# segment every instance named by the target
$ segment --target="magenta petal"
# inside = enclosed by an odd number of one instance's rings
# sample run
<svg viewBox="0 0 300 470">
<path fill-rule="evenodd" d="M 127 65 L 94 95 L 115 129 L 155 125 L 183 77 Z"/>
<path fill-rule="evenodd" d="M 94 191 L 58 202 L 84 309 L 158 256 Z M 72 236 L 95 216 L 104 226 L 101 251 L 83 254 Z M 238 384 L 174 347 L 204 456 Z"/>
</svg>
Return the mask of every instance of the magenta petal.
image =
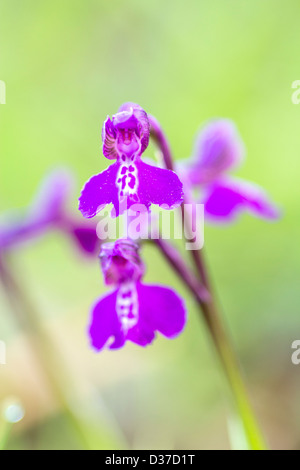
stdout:
<svg viewBox="0 0 300 470">
<path fill-rule="evenodd" d="M 124 334 L 121 329 L 121 325 L 116 312 L 116 301 L 117 291 L 116 291 L 98 300 L 92 311 L 92 317 L 89 332 L 92 346 L 99 351 L 105 347 L 110 339 L 113 339 L 109 346 L 110 349 L 116 349 L 122 347 L 125 342 Z"/>
<path fill-rule="evenodd" d="M 91 178 L 85 185 L 79 199 L 79 209 L 84 217 L 89 218 L 93 217 L 102 210 L 105 205 L 112 203 L 115 209 L 114 215 L 116 216 L 128 209 L 134 204 L 143 205 L 147 211 L 152 204 L 164 205 L 164 208 L 172 209 L 180 205 L 183 200 L 183 189 L 182 184 L 175 172 L 168 170 L 159 168 L 140 161 L 136 163 L 138 183 L 137 194 L 132 195 L 119 199 L 119 190 L 116 184 L 118 171 L 120 166 L 119 161 L 113 164 L 101 173 Z"/>
<path fill-rule="evenodd" d="M 243 143 L 234 123 L 232 121 L 224 119 L 220 119 L 212 121 L 205 125 L 200 132 L 196 142 L 194 153 L 188 172 L 191 183 L 196 185 L 209 183 L 222 175 L 225 172 L 237 166 L 243 158 L 245 152 Z"/>
<path fill-rule="evenodd" d="M 62 215 L 65 203 L 69 195 L 70 195 L 73 184 L 73 177 L 70 171 L 62 169 L 58 169 L 53 171 L 43 179 L 34 201 L 32 203 L 28 212 L 27 219 L 31 221 L 37 221 L 47 223 L 56 222 Z"/>
<path fill-rule="evenodd" d="M 43 179 L 33 200 L 30 205 L 23 213 L 15 210 L 9 212 L 2 217 L 0 223 L 0 249 L 8 249 L 17 245 L 28 241 L 46 232 L 48 229 L 59 225 L 64 216 L 64 212 L 65 204 L 73 183 L 72 172 L 63 169 L 59 169 L 51 172 Z"/>
<path fill-rule="evenodd" d="M 155 333 L 159 332 L 166 337 L 170 339 L 175 338 L 184 328 L 186 321 L 186 310 L 183 302 L 172 289 L 159 286 L 149 286 L 137 283 L 138 304 L 139 306 L 137 323 L 126 332 L 124 330 L 117 314 L 116 306 L 118 290 L 98 300 L 93 309 L 91 323 L 89 330 L 92 345 L 95 349 L 100 350 L 107 346 L 111 349 L 116 349 L 122 347 L 127 339 L 141 346 L 145 346 L 153 341 L 155 337 Z"/>
<path fill-rule="evenodd" d="M 97 235 L 96 227 L 85 227 L 81 225 L 75 225 L 70 229 L 70 233 L 80 249 L 80 250 L 88 255 L 96 255 L 100 248 L 100 241 Z"/>
<path fill-rule="evenodd" d="M 12 212 L 0 220 L 0 250 L 6 250 L 12 248 L 16 248 L 20 244 L 26 243 L 35 237 L 40 235 L 45 232 L 47 227 L 44 223 L 40 223 L 37 221 L 30 221 L 25 218 L 27 217 L 20 218 L 19 214 Z"/>
<path fill-rule="evenodd" d="M 149 144 L 150 126 L 146 112 L 138 105 L 133 103 L 125 103 L 112 118 L 108 117 L 104 123 L 102 130 L 103 152 L 104 156 L 109 159 L 115 159 L 123 153 L 140 151 L 142 154 Z M 125 135 L 124 130 L 131 130 L 132 145 L 128 147 L 128 142 L 126 142 L 126 146 L 122 145 Z"/>
<path fill-rule="evenodd" d="M 139 186 L 138 191 L 139 202 L 149 208 L 152 203 L 160 206 L 165 205 L 170 209 L 177 207 L 183 202 L 183 187 L 181 182 L 175 172 L 150 165 L 149 165 L 141 161 L 136 164 L 138 171 Z"/>
<path fill-rule="evenodd" d="M 109 167 L 101 173 L 91 178 L 85 185 L 79 199 L 79 209 L 84 217 L 89 218 L 94 217 L 98 212 L 102 210 L 105 205 L 112 203 L 117 207 L 118 205 L 118 190 L 116 184 L 117 174 L 119 166 L 118 161 Z"/>
<path fill-rule="evenodd" d="M 128 339 L 142 346 L 144 346 L 152 342 L 155 336 L 156 330 L 169 339 L 176 337 L 184 328 L 186 321 L 186 310 L 183 302 L 173 290 L 165 287 L 144 285 L 139 282 L 137 288 L 139 303 L 139 320 L 136 326 L 131 329 L 128 333 Z"/>
<path fill-rule="evenodd" d="M 101 262 L 101 266 L 106 285 L 119 285 L 128 282 L 136 282 L 143 276 L 145 269 L 144 265 L 139 255 L 140 246 L 132 240 L 128 239 L 119 239 L 114 242 L 108 243 L 102 243 L 101 250 L 99 257 Z"/>
<path fill-rule="evenodd" d="M 217 222 L 232 222 L 242 210 L 246 210 L 259 217 L 270 220 L 277 219 L 280 214 L 278 209 L 269 199 L 264 190 L 255 184 L 240 180 L 227 178 L 220 180 L 211 185 L 206 188 L 206 193 L 203 202 L 205 205 L 205 212 L 207 217 Z"/>
<path fill-rule="evenodd" d="M 138 104 L 130 102 L 122 104 L 119 109 L 119 113 L 123 113 L 125 112 L 129 113 L 133 113 L 139 124 L 140 135 L 141 139 L 141 153 L 143 153 L 148 146 L 149 142 L 150 132 L 150 126 L 147 114 Z"/>
<path fill-rule="evenodd" d="M 109 159 L 116 159 L 118 155 L 116 149 L 116 131 L 110 118 L 111 117 L 107 117 L 106 121 L 104 122 L 102 130 L 103 152 L 104 156 Z"/>
</svg>

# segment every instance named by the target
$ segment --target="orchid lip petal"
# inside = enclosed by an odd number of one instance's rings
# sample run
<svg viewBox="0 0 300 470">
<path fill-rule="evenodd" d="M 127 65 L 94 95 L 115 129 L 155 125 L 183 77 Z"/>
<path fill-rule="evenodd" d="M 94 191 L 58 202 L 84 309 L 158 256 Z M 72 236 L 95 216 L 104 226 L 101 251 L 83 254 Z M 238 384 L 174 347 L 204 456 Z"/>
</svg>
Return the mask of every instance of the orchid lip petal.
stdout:
<svg viewBox="0 0 300 470">
<path fill-rule="evenodd" d="M 141 282 L 144 272 L 144 267 L 139 254 L 139 245 L 130 239 L 120 239 L 114 242 L 102 245 L 100 256 L 102 269 L 106 283 L 116 285 L 116 290 L 98 300 L 93 307 L 89 330 L 92 346 L 99 351 L 107 347 L 113 349 L 121 347 L 129 340 L 141 346 L 145 346 L 153 341 L 157 332 L 170 339 L 175 338 L 183 329 L 186 323 L 186 310 L 183 302 L 172 289 L 156 285 L 146 285 Z"/>
<path fill-rule="evenodd" d="M 116 162 L 101 173 L 91 178 L 85 185 L 79 199 L 79 209 L 84 217 L 91 218 L 101 211 L 106 205 L 112 203 L 114 207 L 114 216 L 118 216 L 135 204 L 139 203 L 148 211 L 152 204 L 167 208 L 171 210 L 181 205 L 183 201 L 183 187 L 176 173 L 172 171 L 156 167 L 139 161 L 132 165 L 132 172 L 129 167 Z"/>
<path fill-rule="evenodd" d="M 106 346 L 110 349 L 117 349 L 123 346 L 127 340 L 144 347 L 152 343 L 156 336 L 157 331 L 169 339 L 175 339 L 183 330 L 186 323 L 186 310 L 182 300 L 177 295 L 173 290 L 165 287 L 153 285 L 144 285 L 138 281 L 129 296 L 128 302 L 124 304 L 126 312 L 124 314 L 120 314 L 118 309 L 122 304 L 118 298 L 128 291 L 128 285 L 120 289 L 120 288 L 98 300 L 93 307 L 89 331 L 92 346 L 98 351 L 103 350 Z"/>
</svg>

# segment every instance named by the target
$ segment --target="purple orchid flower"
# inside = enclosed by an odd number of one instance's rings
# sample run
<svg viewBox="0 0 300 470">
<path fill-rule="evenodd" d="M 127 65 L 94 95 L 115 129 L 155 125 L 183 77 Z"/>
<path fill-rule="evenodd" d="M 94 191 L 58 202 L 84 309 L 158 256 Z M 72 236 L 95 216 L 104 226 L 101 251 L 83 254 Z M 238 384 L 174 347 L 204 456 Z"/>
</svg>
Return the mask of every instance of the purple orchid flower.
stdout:
<svg viewBox="0 0 300 470">
<path fill-rule="evenodd" d="M 66 203 L 71 191 L 73 184 L 73 179 L 71 173 L 62 169 L 54 171 L 45 177 L 33 201 L 24 214 L 20 215 L 19 211 L 11 211 L 0 218 L 0 251 L 7 251 L 32 240 L 52 229 L 57 229 L 70 236 L 75 243 L 82 252 L 88 255 L 94 255 L 100 247 L 100 242 L 97 236 L 95 225 L 86 223 L 79 222 L 68 215 L 66 208 Z"/>
<path fill-rule="evenodd" d="M 138 245 L 129 239 L 120 239 L 113 243 L 103 244 L 100 255 L 101 264 L 106 284 L 117 287 L 113 292 L 97 300 L 93 308 L 91 322 L 89 330 L 92 346 L 97 350 L 101 350 L 107 347 L 111 349 L 121 348 L 127 340 L 131 341 L 141 346 L 146 346 L 154 340 L 156 331 L 170 339 L 176 337 L 184 328 L 186 321 L 186 312 L 183 302 L 172 289 L 156 285 L 146 285 L 141 282 L 145 269 L 140 257 Z"/>
<path fill-rule="evenodd" d="M 146 112 L 138 105 L 126 102 L 112 118 L 108 117 L 104 124 L 102 132 L 103 148 L 103 153 L 106 158 L 116 161 L 101 173 L 91 178 L 85 185 L 79 199 L 79 209 L 86 218 L 92 218 L 108 204 L 112 203 L 114 207 L 113 215 L 117 216 L 137 203 L 146 211 L 154 204 L 172 209 L 180 205 L 183 200 L 182 184 L 175 172 L 150 165 L 142 161 L 141 157 L 149 143 L 150 126 Z"/>
<path fill-rule="evenodd" d="M 244 209 L 256 216 L 270 220 L 279 218 L 279 210 L 270 200 L 264 190 L 257 185 L 240 179 L 231 177 L 226 173 L 240 165 L 244 158 L 245 150 L 244 145 L 233 122 L 223 119 L 209 122 L 198 135 L 193 156 L 187 164 L 182 165 L 185 180 L 188 187 L 202 189 L 201 201 L 205 206 L 206 219 L 216 222 L 232 222 Z"/>
</svg>

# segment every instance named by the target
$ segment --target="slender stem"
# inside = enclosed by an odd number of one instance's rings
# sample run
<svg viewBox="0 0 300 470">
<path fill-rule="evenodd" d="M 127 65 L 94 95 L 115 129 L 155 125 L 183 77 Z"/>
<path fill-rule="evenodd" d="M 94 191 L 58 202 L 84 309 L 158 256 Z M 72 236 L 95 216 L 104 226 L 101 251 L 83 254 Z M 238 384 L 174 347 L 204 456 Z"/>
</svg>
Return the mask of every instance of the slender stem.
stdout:
<svg viewBox="0 0 300 470">
<path fill-rule="evenodd" d="M 4 422 L 2 426 L 2 429 L 0 429 L 0 451 L 5 449 L 11 433 L 12 425 L 13 427 L 12 423 Z"/>
<path fill-rule="evenodd" d="M 157 246 L 163 254 L 178 275 L 183 279 L 185 283 L 189 288 L 197 300 L 201 305 L 209 301 L 211 296 L 209 292 L 205 287 L 201 285 L 196 277 L 192 271 L 187 267 L 182 258 L 180 253 L 176 250 L 174 246 L 169 243 L 161 238 L 153 239 L 153 241 Z"/>
<path fill-rule="evenodd" d="M 202 305 L 203 312 L 206 312 L 205 318 L 222 362 L 236 402 L 240 417 L 243 424 L 244 430 L 250 449 L 255 450 L 266 450 L 267 446 L 254 413 L 252 406 L 249 399 L 240 368 L 240 364 L 233 348 L 228 333 L 225 329 L 213 302 L 214 301 Z"/>
<path fill-rule="evenodd" d="M 165 167 L 171 170 L 175 170 L 174 169 L 172 154 L 168 140 L 159 123 L 155 117 L 151 115 L 147 115 L 150 123 L 150 135 L 153 140 L 161 151 L 164 161 Z"/>
<path fill-rule="evenodd" d="M 263 450 L 267 448 L 264 439 L 260 430 L 250 403 L 241 373 L 239 362 L 237 358 L 229 336 L 224 326 L 216 306 L 203 256 L 200 250 L 191 250 L 191 254 L 199 279 L 196 286 L 194 277 L 187 276 L 186 270 L 182 270 L 182 262 L 179 267 L 178 261 L 172 254 L 172 250 L 168 247 L 166 243 L 160 240 L 157 244 L 162 253 L 168 261 L 173 267 L 177 265 L 176 271 L 193 294 L 199 306 L 208 328 L 223 366 L 233 394 L 243 425 L 246 438 L 250 448 L 254 450 Z M 168 142 L 157 120 L 149 115 L 151 136 L 161 150 L 166 168 L 170 170 L 174 170 L 172 155 Z M 191 233 L 191 221 L 186 215 L 184 211 L 184 205 L 187 201 L 185 200 L 181 207 L 183 218 L 187 233 Z M 207 290 L 210 294 L 206 300 L 199 295 L 199 288 Z"/>
<path fill-rule="evenodd" d="M 149 114 L 150 129 L 150 133 L 151 137 L 154 141 L 161 151 L 164 163 L 167 169 L 174 171 L 174 166 L 172 154 L 170 146 L 168 140 L 159 123 L 156 118 Z M 209 288 L 208 282 L 208 278 L 200 250 L 191 250 L 191 254 L 196 268 L 205 287 Z M 192 233 L 190 223 L 184 211 L 184 205 L 188 203 L 186 196 L 184 196 L 184 200 L 181 206 L 183 224 L 185 224 L 187 229 L 187 233 Z"/>
</svg>

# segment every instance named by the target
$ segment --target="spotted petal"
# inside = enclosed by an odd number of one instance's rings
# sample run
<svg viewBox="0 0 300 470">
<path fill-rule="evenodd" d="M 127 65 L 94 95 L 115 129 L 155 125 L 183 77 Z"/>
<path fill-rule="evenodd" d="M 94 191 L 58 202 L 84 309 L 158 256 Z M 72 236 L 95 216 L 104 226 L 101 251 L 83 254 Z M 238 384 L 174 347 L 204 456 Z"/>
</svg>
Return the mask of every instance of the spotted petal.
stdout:
<svg viewBox="0 0 300 470">
<path fill-rule="evenodd" d="M 89 330 L 92 345 L 95 349 L 100 350 L 107 346 L 111 349 L 121 348 L 127 339 L 141 346 L 145 346 L 151 343 L 154 339 L 157 331 L 169 339 L 175 338 L 184 328 L 186 321 L 186 311 L 183 302 L 174 291 L 168 288 L 159 286 L 150 286 L 137 283 L 138 304 L 139 306 L 137 323 L 127 331 L 123 329 L 116 310 L 117 295 L 118 290 L 104 297 L 97 302 L 93 309 L 91 323 Z"/>
<path fill-rule="evenodd" d="M 118 204 L 118 193 L 116 185 L 117 175 L 119 167 L 119 163 L 117 161 L 101 173 L 92 177 L 85 185 L 79 199 L 79 209 L 84 217 L 88 218 L 92 218 L 108 204 L 113 203 L 117 208 Z"/>
<path fill-rule="evenodd" d="M 138 192 L 139 202 L 149 208 L 152 203 L 160 206 L 164 205 L 171 209 L 179 206 L 183 200 L 183 187 L 181 182 L 175 172 L 150 165 L 149 165 L 141 161 L 137 163 L 139 183 Z"/>
<path fill-rule="evenodd" d="M 179 297 L 172 289 L 160 286 L 145 285 L 140 283 L 137 288 L 139 301 L 139 322 L 128 333 L 128 339 L 142 346 L 145 346 L 153 341 L 156 331 L 160 333 L 167 338 L 171 339 L 176 337 L 184 328 L 186 321 L 186 311 L 183 302 Z"/>
<path fill-rule="evenodd" d="M 120 189 L 117 185 L 118 180 L 120 185 L 130 187 L 131 181 L 131 174 L 124 172 L 124 176 L 119 179 L 119 170 L 123 168 L 121 163 L 117 162 L 113 164 L 103 172 L 93 177 L 87 182 L 82 191 L 79 201 L 79 209 L 84 217 L 89 218 L 93 217 L 99 212 L 108 204 L 113 203 L 115 211 L 113 215 L 117 216 L 133 205 L 138 204 L 148 211 L 152 203 L 169 209 L 173 209 L 181 204 L 183 200 L 183 189 L 182 184 L 175 172 L 149 165 L 141 161 L 135 163 L 137 172 L 133 178 L 138 180 L 134 183 L 136 188 L 133 192 L 127 196 L 119 196 Z"/>
</svg>

